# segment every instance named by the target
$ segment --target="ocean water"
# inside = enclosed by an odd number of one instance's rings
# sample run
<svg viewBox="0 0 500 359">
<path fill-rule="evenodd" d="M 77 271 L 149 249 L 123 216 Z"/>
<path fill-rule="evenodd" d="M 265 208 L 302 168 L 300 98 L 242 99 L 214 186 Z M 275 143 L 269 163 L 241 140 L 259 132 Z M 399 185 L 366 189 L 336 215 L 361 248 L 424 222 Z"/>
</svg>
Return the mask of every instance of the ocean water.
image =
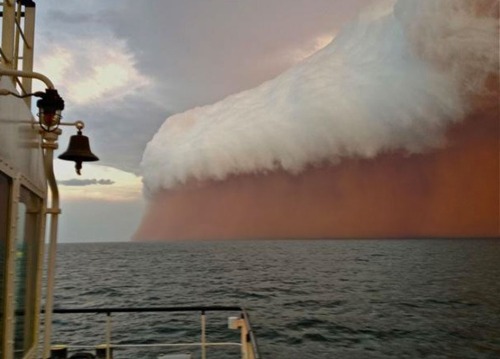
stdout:
<svg viewBox="0 0 500 359">
<path fill-rule="evenodd" d="M 260 241 L 64 244 L 59 247 L 55 306 L 59 308 L 204 305 L 240 305 L 248 308 L 262 357 L 268 359 L 391 358 L 500 358 L 500 240 L 267 240 Z M 113 315 L 113 342 L 154 343 L 160 341 L 199 341 L 199 315 L 143 314 Z M 54 317 L 54 343 L 94 344 L 104 341 L 105 318 L 94 314 L 76 315 L 59 314 Z M 224 329 L 228 316 L 235 313 L 209 314 L 207 320 L 209 340 L 238 340 L 238 333 Z M 141 348 L 115 352 L 115 358 L 159 358 L 170 351 L 164 348 L 153 350 Z M 208 348 L 207 358 L 229 358 L 238 353 L 235 349 Z M 192 352 L 198 359 L 200 351 L 178 348 L 173 352 Z"/>
</svg>

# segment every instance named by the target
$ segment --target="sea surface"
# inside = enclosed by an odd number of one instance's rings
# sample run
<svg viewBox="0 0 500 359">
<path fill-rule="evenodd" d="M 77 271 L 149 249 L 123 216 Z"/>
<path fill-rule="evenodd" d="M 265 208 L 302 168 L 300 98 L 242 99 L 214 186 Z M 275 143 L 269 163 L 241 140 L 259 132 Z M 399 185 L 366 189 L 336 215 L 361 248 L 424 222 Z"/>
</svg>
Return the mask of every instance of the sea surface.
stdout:
<svg viewBox="0 0 500 359">
<path fill-rule="evenodd" d="M 248 308 L 262 357 L 266 359 L 399 358 L 500 358 L 500 240 L 280 240 L 197 242 L 65 244 L 59 245 L 55 306 L 59 308 L 175 306 L 198 305 L 240 305 Z M 200 317 L 198 311 L 190 314 L 146 313 L 113 315 L 113 342 L 142 344 L 163 342 L 200 341 Z M 54 319 L 54 342 L 93 345 L 104 341 L 105 316 L 93 314 L 57 314 Z M 208 339 L 218 341 L 238 341 L 238 332 L 227 329 L 227 317 L 238 313 L 215 313 L 207 312 Z M 193 353 L 195 359 L 200 357 L 200 350 L 179 347 L 174 350 L 141 348 L 114 351 L 114 358 L 159 358 L 168 353 Z M 238 357 L 238 349 L 208 348 L 207 358 L 218 359 Z"/>
</svg>

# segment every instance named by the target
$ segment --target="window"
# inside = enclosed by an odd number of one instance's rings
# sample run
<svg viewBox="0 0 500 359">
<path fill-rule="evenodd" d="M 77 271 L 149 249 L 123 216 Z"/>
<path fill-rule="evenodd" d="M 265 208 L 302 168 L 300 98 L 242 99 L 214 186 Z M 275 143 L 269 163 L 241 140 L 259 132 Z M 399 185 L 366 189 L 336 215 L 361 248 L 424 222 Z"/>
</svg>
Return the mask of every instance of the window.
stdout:
<svg viewBox="0 0 500 359">
<path fill-rule="evenodd" d="M 16 241 L 15 246 L 16 250 L 15 265 L 15 303 L 14 348 L 15 358 L 21 358 L 34 346 L 34 335 L 36 314 L 35 312 L 36 304 L 37 274 L 42 202 L 40 198 L 22 187 L 20 194 L 20 200 L 17 213 L 18 214 Z"/>
</svg>

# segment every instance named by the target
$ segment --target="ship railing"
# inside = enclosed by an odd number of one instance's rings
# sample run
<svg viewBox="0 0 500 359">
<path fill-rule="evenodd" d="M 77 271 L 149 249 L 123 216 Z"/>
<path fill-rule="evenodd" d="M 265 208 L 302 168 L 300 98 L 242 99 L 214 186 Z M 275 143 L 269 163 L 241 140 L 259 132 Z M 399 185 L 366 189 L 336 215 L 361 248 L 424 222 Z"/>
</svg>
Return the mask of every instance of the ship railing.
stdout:
<svg viewBox="0 0 500 359">
<path fill-rule="evenodd" d="M 34 44 L 35 22 L 35 3 L 31 0 L 3 0 L 0 4 L 0 17 L 2 21 L 1 28 L 0 61 L 0 65 L 7 69 L 18 70 L 29 72 L 33 71 Z M 14 77 L 13 80 L 17 90 L 22 95 L 30 93 L 32 88 L 32 79 Z M 24 100 L 30 108 L 31 103 L 31 98 L 27 96 Z"/>
<path fill-rule="evenodd" d="M 94 344 L 93 347 L 100 353 L 99 358 L 113 359 L 113 352 L 120 349 L 141 348 L 172 348 L 176 347 L 191 348 L 197 348 L 201 350 L 201 359 L 207 359 L 207 348 L 212 347 L 240 347 L 241 359 L 261 359 L 254 331 L 251 326 L 249 316 L 245 308 L 238 306 L 187 306 L 183 307 L 138 307 L 116 308 L 112 307 L 108 308 L 79 308 L 75 309 L 61 308 L 54 308 L 53 314 L 100 314 L 106 316 L 104 342 Z M 122 340 L 118 343 L 113 342 L 113 324 L 112 315 L 118 313 L 172 313 L 191 312 L 196 312 L 200 313 L 200 342 L 162 343 L 149 343 L 145 344 L 131 343 L 127 343 Z M 239 317 L 228 317 L 228 325 L 230 329 L 240 329 L 240 342 L 209 342 L 207 339 L 207 312 L 239 312 Z M 56 346 L 54 350 L 73 350 L 88 349 L 91 345 L 73 345 L 69 343 L 62 346 Z M 55 357 L 63 357 L 65 356 L 52 355 Z"/>
</svg>

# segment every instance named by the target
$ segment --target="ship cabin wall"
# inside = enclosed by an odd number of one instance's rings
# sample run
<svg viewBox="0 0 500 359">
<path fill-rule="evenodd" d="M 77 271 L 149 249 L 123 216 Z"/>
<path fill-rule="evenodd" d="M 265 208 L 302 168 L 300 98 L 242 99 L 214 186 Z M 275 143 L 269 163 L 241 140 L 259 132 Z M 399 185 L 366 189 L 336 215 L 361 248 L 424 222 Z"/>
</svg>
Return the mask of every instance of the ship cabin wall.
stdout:
<svg viewBox="0 0 500 359">
<path fill-rule="evenodd" d="M 41 285 L 43 266 L 44 228 L 44 215 L 46 204 L 46 186 L 41 139 L 31 111 L 26 102 L 13 96 L 0 96 L 0 359 L 28 359 L 36 357 L 37 343 L 39 339 L 39 317 L 41 298 Z M 15 91 L 15 87 L 10 77 L 2 76 L 0 80 L 0 88 Z"/>
</svg>

